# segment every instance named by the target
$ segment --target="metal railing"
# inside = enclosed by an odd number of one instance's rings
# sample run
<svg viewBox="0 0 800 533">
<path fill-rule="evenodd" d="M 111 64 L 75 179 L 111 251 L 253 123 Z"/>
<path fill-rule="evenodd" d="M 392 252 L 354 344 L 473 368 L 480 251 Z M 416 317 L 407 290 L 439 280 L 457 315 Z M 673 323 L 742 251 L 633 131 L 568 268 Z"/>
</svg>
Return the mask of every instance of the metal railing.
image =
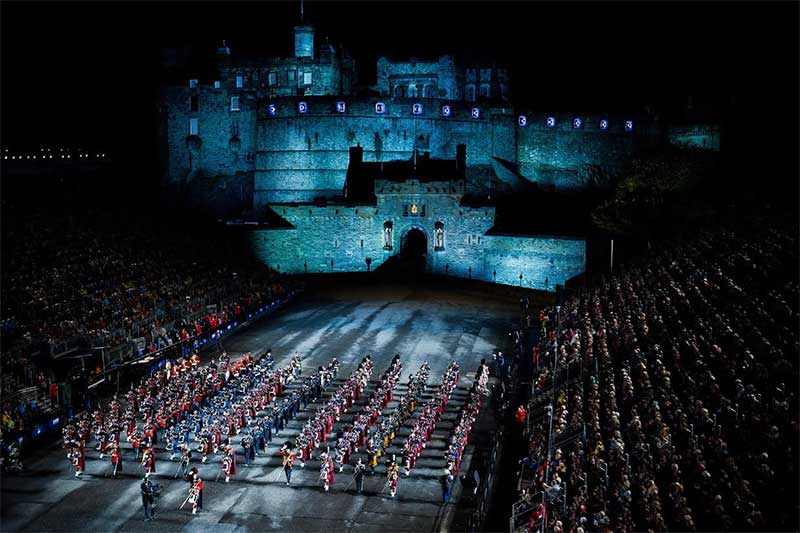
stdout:
<svg viewBox="0 0 800 533">
<path fill-rule="evenodd" d="M 530 515 L 544 503 L 544 492 L 542 491 L 522 499 L 512 504 L 512 509 L 511 516 L 509 520 L 509 529 L 510 533 L 527 532 L 530 521 Z M 542 533 L 544 528 L 544 524 L 542 524 Z"/>
</svg>

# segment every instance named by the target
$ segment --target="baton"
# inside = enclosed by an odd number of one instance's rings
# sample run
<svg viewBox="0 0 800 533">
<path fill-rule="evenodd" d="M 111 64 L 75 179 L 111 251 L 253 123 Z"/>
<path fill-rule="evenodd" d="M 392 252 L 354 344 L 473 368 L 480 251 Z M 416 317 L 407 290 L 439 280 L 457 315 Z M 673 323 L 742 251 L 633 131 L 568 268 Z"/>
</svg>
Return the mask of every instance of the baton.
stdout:
<svg viewBox="0 0 800 533">
<path fill-rule="evenodd" d="M 215 483 L 218 482 L 219 478 L 221 474 L 222 470 L 220 470 L 217 475 L 215 479 Z"/>
<path fill-rule="evenodd" d="M 183 464 L 179 464 L 179 465 L 173 477 L 175 479 L 177 478 L 180 471 L 183 466 Z"/>
</svg>

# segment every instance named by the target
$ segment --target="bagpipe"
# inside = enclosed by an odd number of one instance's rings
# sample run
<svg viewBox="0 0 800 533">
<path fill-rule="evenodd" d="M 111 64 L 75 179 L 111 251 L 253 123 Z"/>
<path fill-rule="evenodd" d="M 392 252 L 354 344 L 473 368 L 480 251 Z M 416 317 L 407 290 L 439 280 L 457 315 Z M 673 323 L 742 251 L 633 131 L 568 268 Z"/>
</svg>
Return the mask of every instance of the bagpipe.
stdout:
<svg viewBox="0 0 800 533">
<path fill-rule="evenodd" d="M 221 468 L 222 470 L 226 475 L 226 476 L 230 475 L 231 469 L 232 469 L 233 461 L 232 457 L 231 457 L 227 455 L 222 458 L 221 464 Z"/>
</svg>

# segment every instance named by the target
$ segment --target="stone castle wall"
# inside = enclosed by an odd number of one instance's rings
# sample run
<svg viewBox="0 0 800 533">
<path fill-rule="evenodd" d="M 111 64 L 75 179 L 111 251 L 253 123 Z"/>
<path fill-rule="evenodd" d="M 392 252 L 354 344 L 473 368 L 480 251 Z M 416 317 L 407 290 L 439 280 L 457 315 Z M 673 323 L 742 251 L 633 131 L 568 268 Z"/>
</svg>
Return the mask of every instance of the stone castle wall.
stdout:
<svg viewBox="0 0 800 533">
<path fill-rule="evenodd" d="M 572 128 L 573 115 L 526 114 L 527 125 L 518 125 L 519 114 L 508 108 L 489 108 L 476 104 L 428 99 L 401 99 L 376 97 L 367 101 L 355 101 L 334 97 L 291 97 L 270 99 L 276 114 L 270 115 L 266 103 L 257 104 L 252 92 L 239 92 L 227 88 L 217 89 L 204 85 L 195 90 L 174 87 L 167 91 L 166 141 L 168 145 L 168 172 L 171 180 L 181 180 L 198 173 L 209 175 L 230 175 L 243 171 L 253 172 L 255 177 L 253 205 L 257 208 L 275 202 L 308 202 L 319 196 L 340 195 L 345 181 L 350 147 L 360 144 L 364 149 L 364 160 L 377 162 L 409 158 L 414 149 L 430 153 L 432 158 L 453 159 L 457 143 L 467 145 L 467 166 L 488 165 L 497 157 L 517 166 L 519 173 L 530 181 L 565 189 L 579 189 L 585 186 L 588 165 L 597 165 L 609 171 L 617 171 L 635 154 L 661 140 L 658 126 L 645 120 L 621 116 L 581 116 L 582 128 Z M 187 142 L 191 117 L 198 118 L 198 142 Z M 194 90 L 198 97 L 199 112 L 189 111 L 190 94 Z M 240 95 L 240 111 L 230 111 L 230 96 Z M 412 115 L 413 103 L 422 103 L 423 115 Z M 346 113 L 337 113 L 335 103 L 340 100 L 346 102 Z M 376 102 L 383 102 L 387 108 L 384 114 L 375 113 Z M 443 117 L 440 110 L 444 104 L 451 106 L 451 116 Z M 634 120 L 633 131 L 624 131 L 624 120 Z M 307 113 L 296 112 L 300 101 L 307 103 Z M 545 126 L 548 115 L 557 119 L 553 128 Z M 599 123 L 604 118 L 609 121 L 608 130 L 600 130 Z M 473 106 L 479 108 L 481 115 L 477 120 L 471 116 Z M 234 125 L 238 126 L 238 149 L 232 135 Z"/>
<path fill-rule="evenodd" d="M 720 151 L 720 140 L 721 133 L 719 125 L 703 125 L 701 126 L 674 126 L 669 128 L 668 135 L 670 144 L 685 147 L 698 148 L 713 151 Z"/>
<path fill-rule="evenodd" d="M 569 279 L 584 272 L 586 259 L 586 240 L 577 238 L 508 236 L 486 235 L 486 248 L 483 256 L 484 266 L 482 280 L 543 290 L 554 291 L 556 284 L 563 284 Z"/>
<path fill-rule="evenodd" d="M 423 115 L 413 115 L 412 107 L 417 100 L 385 98 L 367 102 L 347 102 L 346 113 L 335 112 L 336 98 L 293 98 L 273 100 L 275 116 L 262 109 L 259 116 L 258 125 L 254 202 L 256 206 L 277 202 L 308 202 L 317 196 L 338 195 L 342 193 L 349 161 L 349 148 L 360 144 L 364 150 L 364 162 L 374 162 L 408 159 L 414 149 L 430 153 L 432 158 L 454 159 L 457 144 L 467 145 L 467 165 L 489 164 L 494 156 L 512 161 L 516 158 L 514 134 L 515 122 L 510 110 L 481 108 L 481 118 L 472 118 L 472 105 L 447 102 L 453 113 L 448 117 L 441 116 L 441 107 L 446 103 L 438 100 L 419 100 L 423 107 Z M 303 115 L 296 113 L 299 101 L 307 101 L 308 111 Z M 383 102 L 387 108 L 384 114 L 376 114 L 374 105 Z"/>
<path fill-rule="evenodd" d="M 637 117 L 569 114 L 536 114 L 525 114 L 527 126 L 517 128 L 517 160 L 520 173 L 529 179 L 543 185 L 550 185 L 562 190 L 575 190 L 585 187 L 589 165 L 596 165 L 609 172 L 618 172 L 639 151 L 659 141 L 659 133 L 657 125 Z M 625 131 L 625 121 L 633 121 L 633 131 Z M 555 118 L 555 126 L 549 127 L 547 121 L 549 117 Z M 609 126 L 604 131 L 600 126 L 602 120 L 606 120 Z M 575 128 L 573 122 L 576 118 L 581 120 L 580 128 Z"/>
<path fill-rule="evenodd" d="M 239 172 L 254 172 L 255 166 L 257 116 L 255 110 L 255 100 L 247 93 L 241 94 L 225 89 L 218 89 L 205 85 L 194 89 L 170 87 L 165 94 L 167 102 L 166 138 L 168 145 L 167 170 L 170 181 L 181 181 L 199 174 L 209 176 L 231 176 Z M 190 139 L 190 121 L 193 117 L 198 120 L 198 136 Z M 231 111 L 231 96 L 240 96 L 240 111 Z M 190 111 L 191 94 L 197 95 L 198 112 Z"/>
<path fill-rule="evenodd" d="M 370 270 L 374 270 L 390 257 L 399 253 L 404 236 L 412 228 L 421 230 L 427 238 L 427 271 L 511 285 L 521 284 L 526 287 L 554 291 L 556 286 L 585 271 L 585 240 L 553 237 L 524 237 L 485 235 L 486 230 L 493 224 L 494 208 L 469 208 L 457 205 L 457 196 L 442 195 L 422 198 L 426 217 L 404 217 L 395 215 L 409 199 L 401 196 L 379 197 L 378 206 L 273 206 L 276 212 L 292 223 L 294 229 L 254 230 L 251 235 L 251 244 L 256 255 L 266 264 L 285 273 L 360 272 L 367 271 L 366 259 L 371 258 Z M 434 250 L 434 229 L 437 221 L 444 225 L 444 249 Z M 393 243 L 391 251 L 384 247 L 384 224 L 387 220 L 393 223 Z"/>
</svg>

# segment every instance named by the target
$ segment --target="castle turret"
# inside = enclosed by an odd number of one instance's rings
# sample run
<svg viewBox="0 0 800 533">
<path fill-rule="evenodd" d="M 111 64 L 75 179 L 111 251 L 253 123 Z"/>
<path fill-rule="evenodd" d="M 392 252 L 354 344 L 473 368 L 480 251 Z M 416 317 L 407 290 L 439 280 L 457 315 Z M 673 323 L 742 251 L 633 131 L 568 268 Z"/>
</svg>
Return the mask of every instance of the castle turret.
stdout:
<svg viewBox="0 0 800 533">
<path fill-rule="evenodd" d="M 305 58 L 305 57 L 313 59 L 314 55 L 314 27 L 308 24 L 302 24 L 294 27 L 295 43 L 295 57 L 300 58 Z"/>
</svg>

